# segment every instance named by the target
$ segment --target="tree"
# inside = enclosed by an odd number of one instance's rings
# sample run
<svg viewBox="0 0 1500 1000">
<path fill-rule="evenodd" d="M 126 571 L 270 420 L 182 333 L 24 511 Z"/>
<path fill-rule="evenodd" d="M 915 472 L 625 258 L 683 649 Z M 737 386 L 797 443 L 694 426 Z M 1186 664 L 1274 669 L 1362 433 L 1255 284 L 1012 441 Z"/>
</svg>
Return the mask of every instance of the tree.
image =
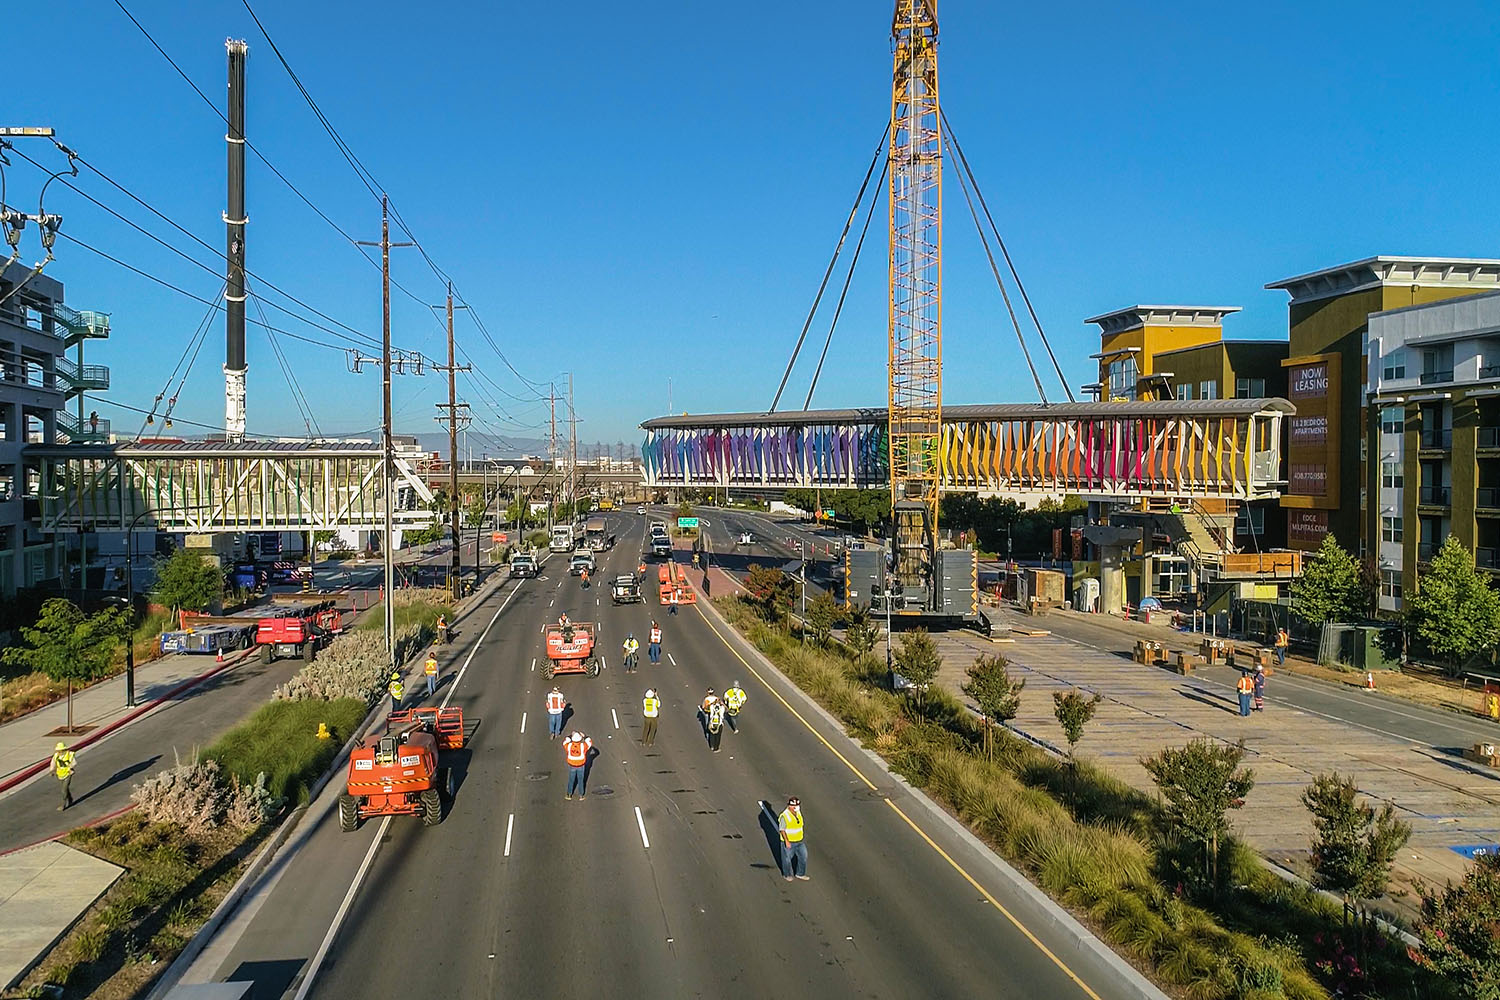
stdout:
<svg viewBox="0 0 1500 1000">
<path fill-rule="evenodd" d="M 795 585 L 791 579 L 780 569 L 763 567 L 758 564 L 750 564 L 744 586 L 750 595 L 750 601 L 760 615 L 768 624 L 778 625 L 784 621 L 790 609 Z"/>
<path fill-rule="evenodd" d="M 1414 634 L 1430 652 L 1457 669 L 1473 655 L 1493 646 L 1500 640 L 1500 595 L 1490 588 L 1486 579 L 1476 571 L 1473 555 L 1450 534 L 1434 558 L 1426 573 L 1419 573 L 1416 590 L 1405 599 L 1406 618 Z"/>
<path fill-rule="evenodd" d="M 859 660 L 863 660 L 871 654 L 879 637 L 879 626 L 872 620 L 869 605 L 855 605 L 849 613 L 845 636 L 846 643 Z"/>
<path fill-rule="evenodd" d="M 1202 738 L 1192 740 L 1185 747 L 1163 749 L 1155 756 L 1140 760 L 1166 801 L 1166 812 L 1176 832 L 1201 850 L 1203 866 L 1200 873 L 1208 885 L 1216 889 L 1218 885 L 1218 859 L 1220 840 L 1228 831 L 1227 812 L 1241 807 L 1254 782 L 1252 769 L 1239 767 L 1244 755 L 1243 741 L 1231 746 Z"/>
<path fill-rule="evenodd" d="M 44 674 L 55 683 L 67 683 L 67 731 L 73 731 L 72 695 L 74 686 L 97 679 L 107 673 L 117 646 L 122 640 L 129 641 L 130 619 L 122 609 L 108 608 L 89 617 L 69 600 L 53 598 L 44 603 L 34 625 L 21 627 L 20 632 L 26 645 L 7 648 L 1 654 L 5 663 Z"/>
<path fill-rule="evenodd" d="M 967 671 L 968 680 L 962 687 L 962 691 L 975 700 L 982 714 L 985 750 L 989 759 L 993 759 L 992 723 L 996 721 L 1006 724 L 1018 714 L 1020 695 L 1025 685 L 1024 679 L 1014 679 L 1009 675 L 1007 659 L 1001 654 L 981 653 Z"/>
<path fill-rule="evenodd" d="M 1071 782 L 1076 792 L 1077 773 L 1075 747 L 1082 739 L 1086 725 L 1093 717 L 1098 706 L 1102 701 L 1102 695 L 1096 692 L 1089 698 L 1076 689 L 1071 689 L 1066 692 L 1053 692 L 1054 714 L 1063 729 L 1069 748 L 1067 764 Z"/>
<path fill-rule="evenodd" d="M 925 629 L 918 628 L 904 633 L 894 654 L 895 668 L 914 687 L 919 705 L 925 703 L 925 690 L 936 677 L 942 662 L 935 643 Z"/>
<path fill-rule="evenodd" d="M 1292 587 L 1292 610 L 1304 620 L 1313 624 L 1359 620 L 1365 617 L 1368 603 L 1361 589 L 1359 564 L 1351 555 L 1341 548 L 1332 534 L 1325 536 L 1320 549 L 1304 567 L 1303 574 Z"/>
<path fill-rule="evenodd" d="M 1440 891 L 1422 890 L 1422 917 L 1417 928 L 1422 947 L 1412 955 L 1419 963 L 1442 977 L 1462 1000 L 1500 1000 L 1500 854 L 1479 855 L 1458 885 L 1449 884 Z"/>
<path fill-rule="evenodd" d="M 1411 826 L 1397 818 L 1393 805 L 1386 801 L 1378 812 L 1369 803 L 1356 800 L 1358 790 L 1353 780 L 1331 772 L 1318 775 L 1302 794 L 1302 802 L 1312 814 L 1316 836 L 1312 846 L 1312 858 L 1315 884 L 1320 888 L 1340 894 L 1344 900 L 1345 923 L 1352 908 L 1357 915 L 1364 916 L 1361 902 L 1384 894 L 1393 858 L 1411 836 Z M 1361 943 L 1366 939 L 1362 920 Z"/>
<path fill-rule="evenodd" d="M 155 595 L 158 601 L 169 608 L 175 617 L 178 610 L 204 611 L 223 594 L 224 582 L 223 572 L 217 563 L 198 550 L 184 548 L 176 550 L 170 557 L 157 561 Z"/>
<path fill-rule="evenodd" d="M 807 606 L 806 626 L 814 641 L 821 646 L 826 646 L 831 638 L 833 629 L 837 623 L 840 616 L 840 610 L 830 594 L 826 592 L 820 592 Z"/>
</svg>

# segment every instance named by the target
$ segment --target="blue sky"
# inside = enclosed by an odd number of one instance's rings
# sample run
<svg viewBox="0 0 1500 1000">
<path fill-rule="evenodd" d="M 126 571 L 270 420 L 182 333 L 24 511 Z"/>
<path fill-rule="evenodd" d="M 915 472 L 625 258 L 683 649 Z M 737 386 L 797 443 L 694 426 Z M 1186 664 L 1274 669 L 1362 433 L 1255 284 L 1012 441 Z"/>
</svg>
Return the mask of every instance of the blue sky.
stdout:
<svg viewBox="0 0 1500 1000">
<path fill-rule="evenodd" d="M 255 9 L 309 89 L 522 374 L 541 383 L 575 370 L 580 440 L 636 441 L 638 420 L 673 408 L 692 412 L 766 407 L 888 112 L 889 2 L 822 0 L 775 19 L 761 5 L 665 0 L 653 5 L 452 3 L 427 9 L 385 1 L 258 2 Z M 1395 3 L 1262 5 L 1211 10 L 1198 3 L 1030 5 L 943 0 L 941 64 L 944 103 L 1073 385 L 1092 380 L 1097 334 L 1082 318 L 1139 301 L 1243 305 L 1226 330 L 1237 337 L 1285 337 L 1285 297 L 1265 282 L 1376 253 L 1500 257 L 1500 207 L 1488 182 L 1500 145 L 1482 110 L 1494 106 L 1500 14 L 1479 3 L 1438 18 Z M 109 0 L 74 0 L 7 10 L 9 36 L 46 41 L 13 52 L 3 124 L 51 124 L 66 144 L 215 247 L 223 246 L 224 126 Z M 248 137 L 323 210 L 358 239 L 378 237 L 378 207 L 313 118 L 238 0 L 125 3 L 214 101 L 223 102 L 226 36 L 250 40 Z M 379 335 L 379 273 L 251 157 L 249 268 L 345 324 Z M 109 399 L 148 408 L 203 317 L 205 309 L 62 240 L 49 272 L 66 283 L 71 304 L 113 312 L 114 338 L 90 354 L 115 372 Z M 954 402 L 1026 401 L 1035 397 L 958 189 L 948 184 L 945 253 L 945 398 Z M 878 404 L 884 400 L 885 279 L 882 205 L 813 405 Z M 282 341 L 324 432 L 365 432 L 379 419 L 379 376 L 349 374 L 340 351 Z M 46 209 L 64 214 L 66 232 L 209 299 L 220 283 L 54 184 Z M 489 381 L 463 378 L 460 390 L 491 435 L 537 436 L 547 413 L 460 312 L 459 340 Z M 251 432 L 300 433 L 304 428 L 263 331 L 248 332 Z M 185 419 L 222 424 L 222 320 L 216 320 L 174 412 Z M 428 432 L 446 386 L 434 375 L 396 380 L 398 429 Z M 441 328 L 421 304 L 395 294 L 395 342 L 441 357 Z M 106 204 L 214 263 L 86 170 L 76 183 Z M 393 275 L 428 302 L 439 303 L 443 287 L 413 250 L 395 250 Z M 41 176 L 21 161 L 7 171 L 11 202 L 32 203 Z M 800 406 L 812 361 L 795 373 L 787 397 Z M 326 341 L 330 336 L 271 312 L 271 323 Z M 42 140 L 19 148 L 50 165 L 62 159 Z M 122 430 L 140 418 L 100 405 Z"/>
</svg>

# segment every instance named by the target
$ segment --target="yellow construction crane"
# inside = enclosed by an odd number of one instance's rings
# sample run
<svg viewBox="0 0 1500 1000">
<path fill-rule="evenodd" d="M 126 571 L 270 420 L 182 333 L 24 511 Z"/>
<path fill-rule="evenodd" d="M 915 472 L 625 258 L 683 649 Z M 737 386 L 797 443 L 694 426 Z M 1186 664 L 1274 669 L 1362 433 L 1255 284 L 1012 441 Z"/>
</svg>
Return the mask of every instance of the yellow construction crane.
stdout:
<svg viewBox="0 0 1500 1000">
<path fill-rule="evenodd" d="M 942 393 L 942 149 L 938 79 L 936 0 L 896 0 L 892 26 L 893 64 L 889 150 L 889 448 L 892 508 L 894 569 L 908 607 L 930 607 L 937 585 L 936 535 L 941 484 L 939 463 Z"/>
</svg>

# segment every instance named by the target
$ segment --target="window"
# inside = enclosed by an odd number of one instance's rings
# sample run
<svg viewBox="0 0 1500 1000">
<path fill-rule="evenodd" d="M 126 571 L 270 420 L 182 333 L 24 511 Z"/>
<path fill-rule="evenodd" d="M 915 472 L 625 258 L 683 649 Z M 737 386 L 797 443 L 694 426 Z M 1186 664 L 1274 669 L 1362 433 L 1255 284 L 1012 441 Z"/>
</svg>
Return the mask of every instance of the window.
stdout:
<svg viewBox="0 0 1500 1000">
<path fill-rule="evenodd" d="M 1193 386 L 1190 384 L 1179 384 L 1175 387 L 1176 397 L 1179 401 L 1193 400 Z"/>
<path fill-rule="evenodd" d="M 1395 461 L 1387 461 L 1382 463 L 1381 484 L 1382 488 L 1395 489 L 1403 488 L 1404 482 L 1404 475 L 1402 463 Z"/>
<path fill-rule="evenodd" d="M 1136 394 L 1136 387 L 1138 380 L 1138 368 L 1134 356 L 1128 356 L 1124 359 L 1111 362 L 1108 367 L 1108 389 L 1110 398 L 1118 398 L 1133 399 Z"/>
<path fill-rule="evenodd" d="M 1239 509 L 1236 515 L 1235 526 L 1236 535 L 1264 535 L 1265 506 L 1247 506 Z"/>
<path fill-rule="evenodd" d="M 1397 350 L 1386 356 L 1383 363 L 1382 377 L 1387 380 L 1406 378 L 1405 356 L 1403 351 Z"/>
<path fill-rule="evenodd" d="M 1382 516 L 1382 540 L 1386 542 L 1399 543 L 1403 541 L 1403 519 L 1399 516 Z"/>
<path fill-rule="evenodd" d="M 1214 381 L 1202 381 L 1199 386 L 1199 398 L 1206 400 L 1210 400 L 1218 398 L 1217 385 Z"/>
<path fill-rule="evenodd" d="M 1265 394 L 1265 378 L 1236 378 L 1236 398 L 1263 398 Z"/>
<path fill-rule="evenodd" d="M 1402 598 L 1402 584 L 1401 579 L 1402 575 L 1400 570 L 1381 569 L 1380 573 L 1381 577 L 1380 594 L 1382 598 L 1390 599 L 1399 603 Z"/>
<path fill-rule="evenodd" d="M 1401 406 L 1382 407 L 1380 413 L 1381 427 L 1382 433 L 1399 434 L 1404 433 L 1405 415 L 1405 408 Z"/>
</svg>

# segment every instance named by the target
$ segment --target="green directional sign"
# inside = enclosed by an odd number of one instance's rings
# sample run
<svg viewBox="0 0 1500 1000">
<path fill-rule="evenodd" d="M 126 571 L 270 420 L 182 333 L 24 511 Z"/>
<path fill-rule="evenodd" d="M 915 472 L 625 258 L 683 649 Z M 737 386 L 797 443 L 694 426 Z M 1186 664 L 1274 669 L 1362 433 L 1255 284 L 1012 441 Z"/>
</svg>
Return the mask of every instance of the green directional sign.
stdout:
<svg viewBox="0 0 1500 1000">
<path fill-rule="evenodd" d="M 699 527 L 699 519 L 696 517 L 678 517 L 678 527 L 684 529 Z"/>
<path fill-rule="evenodd" d="M 830 519 L 834 518 L 836 515 L 836 511 L 833 509 L 825 509 L 823 512 L 824 517 Z"/>
</svg>

